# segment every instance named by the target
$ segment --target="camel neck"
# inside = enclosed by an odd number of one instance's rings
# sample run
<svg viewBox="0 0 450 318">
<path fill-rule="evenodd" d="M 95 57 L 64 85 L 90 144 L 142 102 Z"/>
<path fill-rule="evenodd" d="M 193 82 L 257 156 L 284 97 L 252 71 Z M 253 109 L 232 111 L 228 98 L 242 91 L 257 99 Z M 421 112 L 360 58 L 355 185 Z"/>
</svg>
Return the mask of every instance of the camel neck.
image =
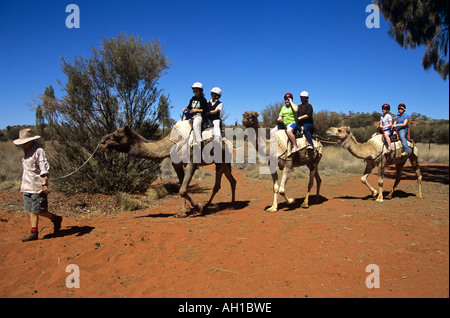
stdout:
<svg viewBox="0 0 450 318">
<path fill-rule="evenodd" d="M 344 149 L 346 149 L 354 156 L 360 159 L 368 159 L 370 156 L 371 152 L 367 152 L 367 147 L 372 145 L 368 143 L 366 143 L 362 144 L 358 143 L 353 135 L 350 135 L 345 141 L 344 139 L 343 145 Z"/>
<path fill-rule="evenodd" d="M 170 137 L 166 137 L 156 142 L 148 141 L 142 141 L 138 142 L 131 146 L 129 154 L 134 157 L 153 160 L 161 160 L 169 157 L 172 147 L 176 144 L 168 138 Z"/>
</svg>

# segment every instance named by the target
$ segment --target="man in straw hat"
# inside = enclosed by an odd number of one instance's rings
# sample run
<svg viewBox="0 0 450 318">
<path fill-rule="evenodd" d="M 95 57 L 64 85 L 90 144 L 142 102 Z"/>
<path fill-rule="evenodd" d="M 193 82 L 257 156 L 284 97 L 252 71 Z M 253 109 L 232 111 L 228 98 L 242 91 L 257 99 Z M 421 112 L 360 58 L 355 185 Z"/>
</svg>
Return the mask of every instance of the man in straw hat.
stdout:
<svg viewBox="0 0 450 318">
<path fill-rule="evenodd" d="M 38 239 L 38 227 L 39 215 L 48 218 L 53 222 L 54 228 L 54 233 L 57 233 L 61 228 L 62 217 L 48 212 L 48 202 L 47 197 L 50 192 L 48 186 L 49 164 L 46 157 L 45 151 L 39 147 L 35 141 L 41 137 L 36 135 L 29 129 L 22 129 L 19 133 L 19 138 L 13 141 L 15 145 L 21 145 L 24 151 L 24 157 L 22 161 L 23 170 L 21 188 L 23 195 L 24 210 L 30 211 L 31 229 L 31 234 L 21 240 L 24 242 Z"/>
</svg>

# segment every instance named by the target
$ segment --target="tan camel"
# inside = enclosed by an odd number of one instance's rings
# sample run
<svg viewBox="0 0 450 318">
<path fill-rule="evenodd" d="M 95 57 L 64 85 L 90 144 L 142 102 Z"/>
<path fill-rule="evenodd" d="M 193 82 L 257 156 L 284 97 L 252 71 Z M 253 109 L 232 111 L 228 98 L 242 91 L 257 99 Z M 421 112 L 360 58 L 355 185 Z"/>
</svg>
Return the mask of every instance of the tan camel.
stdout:
<svg viewBox="0 0 450 318">
<path fill-rule="evenodd" d="M 304 208 L 309 208 L 309 196 L 314 183 L 314 178 L 316 179 L 317 187 L 317 198 L 319 198 L 321 179 L 319 175 L 318 168 L 319 163 L 322 156 L 322 152 L 323 148 L 320 142 L 315 143 L 314 150 L 309 150 L 303 148 L 292 156 L 290 154 L 291 145 L 284 130 L 280 130 L 275 134 L 278 139 L 278 168 L 283 171 L 281 182 L 278 184 L 278 175 L 276 171 L 272 173 L 274 198 L 272 206 L 267 209 L 268 212 L 276 212 L 278 209 L 277 197 L 278 193 L 282 195 L 288 204 L 292 204 L 294 200 L 286 195 L 285 189 L 289 174 L 293 169 L 293 168 L 305 165 L 309 168 L 310 172 L 307 194 L 301 206 Z M 259 124 L 258 117 L 260 112 L 248 111 L 243 114 L 242 123 L 247 128 L 251 127 L 258 132 Z M 298 139 L 300 149 L 300 139 Z"/>
<path fill-rule="evenodd" d="M 184 136 L 176 134 L 179 138 L 176 140 L 171 139 L 172 134 L 156 142 L 152 142 L 147 140 L 128 127 L 123 127 L 110 134 L 103 137 L 100 143 L 99 150 L 111 149 L 128 154 L 133 157 L 157 161 L 169 158 L 174 147 Z M 189 162 L 172 163 L 180 183 L 180 187 L 179 194 L 183 199 L 181 212 L 177 213 L 175 217 L 187 217 L 186 198 L 195 209 L 202 213 L 204 208 L 203 205 L 192 198 L 187 191 L 190 182 L 197 168 L 210 163 L 194 163 L 191 156 Z M 232 192 L 232 204 L 234 205 L 235 201 L 236 179 L 232 176 L 230 163 L 216 163 L 216 169 L 215 184 L 210 198 L 204 207 L 209 205 L 220 188 L 222 175 L 225 174 L 230 183 Z M 179 121 L 173 128 L 173 130 L 178 128 L 181 132 L 185 129 L 187 121 Z M 222 147 L 223 152 L 226 147 Z M 192 133 L 188 132 L 188 135 Z"/>
<path fill-rule="evenodd" d="M 372 193 L 373 197 L 377 196 L 376 201 L 383 202 L 383 195 L 384 173 L 385 167 L 391 164 L 396 164 L 396 179 L 392 190 L 386 198 L 391 199 L 395 190 L 400 182 L 401 176 L 401 172 L 407 160 L 409 159 L 417 175 L 418 189 L 417 197 L 422 198 L 421 187 L 421 183 L 422 177 L 420 171 L 420 167 L 418 151 L 417 147 L 413 143 L 409 142 L 411 153 L 409 156 L 401 156 L 400 153 L 404 150 L 400 141 L 393 143 L 391 147 L 394 151 L 390 154 L 386 152 L 386 148 L 382 139 L 382 135 L 377 135 L 366 142 L 361 144 L 357 142 L 350 130 L 350 127 L 332 127 L 327 130 L 327 136 L 336 138 L 338 142 L 354 156 L 366 160 L 366 167 L 363 175 L 360 180 L 369 188 Z M 378 183 L 379 187 L 378 191 L 369 184 L 367 180 L 368 175 L 370 174 L 374 167 L 378 167 Z"/>
</svg>

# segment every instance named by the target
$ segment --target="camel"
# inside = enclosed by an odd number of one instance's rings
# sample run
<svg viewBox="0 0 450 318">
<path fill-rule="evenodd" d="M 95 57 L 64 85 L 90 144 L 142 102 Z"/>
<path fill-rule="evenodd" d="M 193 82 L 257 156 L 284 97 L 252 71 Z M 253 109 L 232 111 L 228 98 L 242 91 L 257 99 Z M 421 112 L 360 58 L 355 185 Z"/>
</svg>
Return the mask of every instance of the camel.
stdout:
<svg viewBox="0 0 450 318">
<path fill-rule="evenodd" d="M 137 158 L 160 161 L 171 156 L 171 152 L 173 148 L 179 141 L 187 136 L 192 135 L 192 127 L 188 120 L 183 120 L 176 123 L 172 129 L 172 132 L 177 131 L 183 132 L 180 134 L 175 134 L 178 138 L 177 140 L 171 139 L 172 133 L 159 141 L 153 142 L 147 140 L 128 127 L 124 127 L 120 128 L 114 132 L 103 137 L 99 146 L 99 150 L 112 149 L 124 153 Z M 181 211 L 174 216 L 180 218 L 187 216 L 186 198 L 190 203 L 198 212 L 203 213 L 204 206 L 192 198 L 187 191 L 189 184 L 197 168 L 200 166 L 211 164 L 206 162 L 194 163 L 191 156 L 189 162 L 184 162 L 174 163 L 172 160 L 172 165 L 177 175 L 180 184 L 179 195 L 183 198 Z M 216 163 L 216 167 L 215 184 L 210 198 L 204 207 L 206 207 L 210 205 L 214 197 L 221 187 L 221 178 L 224 173 L 230 183 L 232 192 L 232 206 L 235 202 L 236 179 L 232 176 L 231 163 Z M 226 148 L 222 147 L 222 152 Z"/>
<path fill-rule="evenodd" d="M 412 153 L 408 156 L 401 156 L 400 154 L 403 150 L 400 140 L 391 144 L 393 152 L 389 154 L 386 151 L 382 135 L 377 135 L 366 142 L 361 144 L 357 142 L 350 130 L 350 127 L 332 127 L 327 130 L 327 136 L 336 138 L 338 142 L 354 156 L 366 160 L 366 167 L 363 175 L 361 178 L 362 183 L 366 185 L 372 193 L 372 197 L 377 197 L 376 201 L 383 202 L 383 195 L 384 173 L 385 167 L 391 164 L 396 164 L 396 176 L 393 188 L 386 198 L 391 199 L 395 190 L 400 182 L 401 172 L 407 160 L 409 159 L 417 175 L 418 189 L 417 197 L 422 199 L 421 186 L 422 177 L 420 171 L 420 167 L 418 150 L 414 143 L 408 142 Z M 370 185 L 367 178 L 375 166 L 378 170 L 378 183 L 379 187 L 378 191 Z"/>
<path fill-rule="evenodd" d="M 309 208 L 309 196 L 314 183 L 314 177 L 317 184 L 317 192 L 316 197 L 319 198 L 321 179 L 318 171 L 318 167 L 322 154 L 323 148 L 319 141 L 315 144 L 314 150 L 308 150 L 304 147 L 298 152 L 291 156 L 290 151 L 291 145 L 284 130 L 279 130 L 276 136 L 278 139 L 278 168 L 283 171 L 281 182 L 279 184 L 277 171 L 271 174 L 273 181 L 273 189 L 274 197 L 272 206 L 265 210 L 269 212 L 278 212 L 278 207 L 277 198 L 279 193 L 283 196 L 288 204 L 292 204 L 295 199 L 287 197 L 285 189 L 289 174 L 293 169 L 293 168 L 305 165 L 309 168 L 310 173 L 307 194 L 302 204 L 302 208 Z M 260 112 L 248 111 L 243 114 L 242 123 L 247 128 L 251 127 L 258 132 L 259 124 L 258 117 Z M 298 139 L 299 145 L 300 148 L 300 139 Z"/>
</svg>

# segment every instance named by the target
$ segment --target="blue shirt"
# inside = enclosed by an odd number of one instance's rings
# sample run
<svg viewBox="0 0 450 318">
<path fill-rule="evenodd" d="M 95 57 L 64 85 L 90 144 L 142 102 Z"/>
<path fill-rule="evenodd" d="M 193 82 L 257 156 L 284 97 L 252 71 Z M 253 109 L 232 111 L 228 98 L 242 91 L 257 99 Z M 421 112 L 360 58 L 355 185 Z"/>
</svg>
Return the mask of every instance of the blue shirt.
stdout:
<svg viewBox="0 0 450 318">
<path fill-rule="evenodd" d="M 402 114 L 404 115 L 397 115 L 396 120 L 398 125 L 399 124 L 404 124 L 407 119 L 409 122 L 409 116 L 405 113 Z M 406 129 L 409 127 L 407 126 L 405 127 L 397 127 L 397 131 L 399 129 Z"/>
</svg>

